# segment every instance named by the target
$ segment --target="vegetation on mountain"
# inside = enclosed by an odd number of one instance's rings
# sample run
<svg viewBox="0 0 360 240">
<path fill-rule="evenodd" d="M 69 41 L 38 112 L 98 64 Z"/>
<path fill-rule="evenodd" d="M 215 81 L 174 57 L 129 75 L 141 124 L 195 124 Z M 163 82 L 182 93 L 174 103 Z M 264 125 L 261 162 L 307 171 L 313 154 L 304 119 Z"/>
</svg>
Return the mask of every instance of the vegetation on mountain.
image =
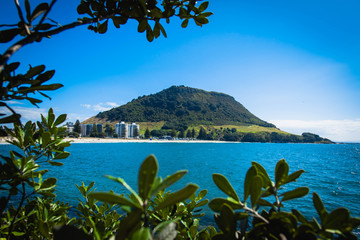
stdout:
<svg viewBox="0 0 360 240">
<path fill-rule="evenodd" d="M 158 93 L 140 97 L 122 106 L 97 114 L 96 118 L 108 121 L 147 122 L 154 122 L 165 121 L 163 129 L 175 129 L 179 131 L 193 125 L 224 125 L 228 124 L 237 125 L 257 125 L 267 127 L 275 127 L 275 126 L 260 119 L 251 113 L 242 105 L 232 97 L 223 93 L 211 92 L 193 88 L 181 86 L 173 86 Z"/>
</svg>

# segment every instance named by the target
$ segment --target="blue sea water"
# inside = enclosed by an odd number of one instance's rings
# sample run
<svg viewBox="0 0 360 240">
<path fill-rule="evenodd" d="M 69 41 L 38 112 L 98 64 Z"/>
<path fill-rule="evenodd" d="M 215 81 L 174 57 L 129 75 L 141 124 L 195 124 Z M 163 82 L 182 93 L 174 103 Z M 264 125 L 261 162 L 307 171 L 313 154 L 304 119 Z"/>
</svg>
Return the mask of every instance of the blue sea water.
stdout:
<svg viewBox="0 0 360 240">
<path fill-rule="evenodd" d="M 47 176 L 55 176 L 58 180 L 56 193 L 59 199 L 70 203 L 76 206 L 77 200 L 80 196 L 75 184 L 95 182 L 95 186 L 98 191 L 106 191 L 113 190 L 118 193 L 127 193 L 125 189 L 119 185 L 104 177 L 105 174 L 124 178 L 133 188 L 137 189 L 137 172 L 141 163 L 149 154 L 153 154 L 157 157 L 159 164 L 159 175 L 164 177 L 178 170 L 185 169 L 189 170 L 188 174 L 170 189 L 175 191 L 190 182 L 198 184 L 201 189 L 208 189 L 207 199 L 226 196 L 215 186 L 212 180 L 212 173 L 220 173 L 226 176 L 240 196 L 242 196 L 245 175 L 253 160 L 262 164 L 274 182 L 274 169 L 278 160 L 285 159 L 290 167 L 290 173 L 303 168 L 305 172 L 296 183 L 290 183 L 286 190 L 290 190 L 299 186 L 309 186 L 310 194 L 304 198 L 293 201 L 292 205 L 285 204 L 286 208 L 296 207 L 309 219 L 316 215 L 312 202 L 312 191 L 317 192 L 321 197 L 328 211 L 345 205 L 354 217 L 360 217 L 360 209 L 358 205 L 360 201 L 360 145 L 352 144 L 325 145 L 319 144 L 285 144 L 263 143 L 77 143 L 66 149 L 71 153 L 70 157 L 63 161 L 64 165 L 60 167 L 52 167 Z M 212 222 L 211 210 L 204 208 L 206 215 L 203 220 L 206 224 Z M 8 145 L 0 145 L 0 154 L 6 154 L 12 147 Z"/>
</svg>

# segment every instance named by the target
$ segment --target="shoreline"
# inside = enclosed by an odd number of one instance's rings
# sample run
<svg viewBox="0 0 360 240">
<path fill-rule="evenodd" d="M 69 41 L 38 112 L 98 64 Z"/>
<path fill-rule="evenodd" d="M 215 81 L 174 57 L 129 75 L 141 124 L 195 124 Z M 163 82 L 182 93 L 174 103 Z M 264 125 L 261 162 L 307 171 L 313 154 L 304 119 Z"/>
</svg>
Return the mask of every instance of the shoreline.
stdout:
<svg viewBox="0 0 360 240">
<path fill-rule="evenodd" d="M 153 140 L 147 139 L 131 139 L 111 138 L 65 138 L 66 141 L 71 141 L 71 143 L 225 143 L 224 141 L 220 141 L 200 140 L 165 140 L 155 139 L 157 140 L 151 139 Z"/>
<path fill-rule="evenodd" d="M 177 140 L 155 139 L 149 140 L 151 139 L 132 139 L 110 138 L 94 138 L 90 137 L 72 138 L 68 138 L 68 137 L 63 140 L 73 143 L 127 143 L 247 143 L 245 142 L 235 142 L 229 141 L 207 140 L 197 140 L 199 139 L 191 140 Z M 5 137 L 0 137 L 0 145 L 3 144 L 10 144 L 5 141 L 9 138 Z M 336 144 L 360 144 L 360 143 L 353 143 L 337 142 L 333 143 Z M 289 143 L 292 144 L 324 144 L 322 143 Z"/>
<path fill-rule="evenodd" d="M 151 139 L 153 140 L 147 139 L 131 139 L 111 138 L 98 138 L 85 137 L 81 138 L 67 138 L 63 139 L 72 143 L 125 143 L 234 143 L 232 142 L 221 141 L 207 140 L 165 140 L 155 139 L 157 140 Z M 7 137 L 1 137 L 0 140 L 0 144 L 8 144 L 6 141 Z"/>
</svg>

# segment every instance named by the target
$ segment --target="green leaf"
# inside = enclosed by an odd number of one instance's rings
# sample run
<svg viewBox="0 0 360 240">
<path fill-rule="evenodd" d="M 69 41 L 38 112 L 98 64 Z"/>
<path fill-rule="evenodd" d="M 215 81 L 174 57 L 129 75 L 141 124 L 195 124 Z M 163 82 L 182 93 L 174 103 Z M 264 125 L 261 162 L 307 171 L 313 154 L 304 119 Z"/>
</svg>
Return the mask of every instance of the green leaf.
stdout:
<svg viewBox="0 0 360 240">
<path fill-rule="evenodd" d="M 200 186 L 198 186 L 194 184 L 188 184 L 188 185 L 180 190 L 170 194 L 164 199 L 164 201 L 159 203 L 155 210 L 164 208 L 175 204 L 183 201 L 187 199 L 193 194 L 196 192 L 199 187 Z"/>
<path fill-rule="evenodd" d="M 67 115 L 66 114 L 61 114 L 56 120 L 55 119 L 54 126 L 57 126 L 62 123 L 66 121 Z"/>
<path fill-rule="evenodd" d="M 49 190 L 53 188 L 53 186 L 54 188 L 57 181 L 57 179 L 55 178 L 49 178 L 47 179 L 42 183 L 40 188 L 42 189 L 40 190 Z"/>
<path fill-rule="evenodd" d="M 19 34 L 20 32 L 20 30 L 16 28 L 17 29 L 12 29 L 4 30 L 0 31 L 0 43 L 5 43 L 10 41 L 15 38 L 15 36 Z"/>
<path fill-rule="evenodd" d="M 203 2 L 203 4 L 202 2 L 198 8 L 200 12 L 202 12 L 206 10 L 208 8 L 209 2 Z"/>
<path fill-rule="evenodd" d="M 323 225 L 325 229 L 336 229 L 340 230 L 343 225 L 349 222 L 350 218 L 350 213 L 348 209 L 344 208 L 338 208 L 334 210 L 327 215 L 324 220 Z"/>
<path fill-rule="evenodd" d="M 48 161 L 50 165 L 55 166 L 62 166 L 63 164 L 64 163 L 52 161 Z"/>
<path fill-rule="evenodd" d="M 27 100 L 32 104 L 36 106 L 37 106 L 37 103 L 41 103 L 42 101 L 42 100 L 34 98 L 26 97 L 25 99 Z"/>
<path fill-rule="evenodd" d="M 98 28 L 98 32 L 101 34 L 103 34 L 107 32 L 108 26 L 108 20 L 107 20 L 102 23 L 100 24 L 99 22 L 97 27 Z"/>
<path fill-rule="evenodd" d="M 200 16 L 195 16 L 194 19 L 197 24 L 205 24 L 209 23 L 209 21 L 206 17 L 199 15 Z"/>
<path fill-rule="evenodd" d="M 51 79 L 55 73 L 55 70 L 50 70 L 48 71 L 47 71 L 41 74 L 38 74 L 40 75 L 36 77 L 36 80 L 42 81 L 40 82 L 42 83 Z"/>
<path fill-rule="evenodd" d="M 11 115 L 0 119 L 0 124 L 13 123 L 19 122 L 19 120 L 21 117 L 21 115 L 19 114 L 13 114 Z"/>
<path fill-rule="evenodd" d="M 59 153 L 55 154 L 54 160 L 55 159 L 63 159 L 67 158 L 70 154 L 69 152 L 63 152 Z"/>
<path fill-rule="evenodd" d="M 296 182 L 296 179 L 300 177 L 302 173 L 303 174 L 305 171 L 303 170 L 299 170 L 289 175 L 286 179 L 284 183 L 285 184 L 291 182 Z"/>
<path fill-rule="evenodd" d="M 306 196 L 309 192 L 309 188 L 307 187 L 300 187 L 290 191 L 286 192 L 280 195 L 280 196 L 284 196 L 283 197 L 281 201 L 282 202 L 287 201 L 293 199 L 300 198 Z"/>
<path fill-rule="evenodd" d="M 89 3 L 85 2 L 82 2 L 79 6 L 78 4 L 77 10 L 78 14 L 85 14 L 90 12 L 91 14 L 91 12 L 90 8 Z"/>
<path fill-rule="evenodd" d="M 31 16 L 31 21 L 32 21 L 45 12 L 49 9 L 49 5 L 46 3 L 42 3 L 38 5 L 33 12 Z"/>
<path fill-rule="evenodd" d="M 288 165 L 284 159 L 278 161 L 275 168 L 275 185 L 278 189 L 283 183 L 285 179 L 286 181 L 286 179 L 288 175 L 289 170 L 289 166 Z"/>
<path fill-rule="evenodd" d="M 272 204 L 268 201 L 264 199 L 260 198 L 258 201 L 258 203 L 260 206 L 264 206 L 273 207 L 273 204 Z"/>
<path fill-rule="evenodd" d="M 139 195 L 143 200 L 147 200 L 150 196 L 151 192 L 158 170 L 158 163 L 156 157 L 153 155 L 149 155 L 143 162 L 140 167 L 138 175 L 138 189 Z"/>
<path fill-rule="evenodd" d="M 206 205 L 209 201 L 210 200 L 206 199 L 201 201 L 197 203 L 196 202 L 195 208 L 201 207 Z"/>
<path fill-rule="evenodd" d="M 208 17 L 214 14 L 211 12 L 206 12 L 201 14 L 201 15 L 205 17 Z"/>
<path fill-rule="evenodd" d="M 122 17 L 115 16 L 111 18 L 113 21 L 113 23 L 116 28 L 120 28 L 120 25 L 125 23 L 124 22 L 124 21 Z"/>
<path fill-rule="evenodd" d="M 44 148 L 50 143 L 51 139 L 51 134 L 48 132 L 44 132 L 41 134 L 42 140 L 42 144 L 40 145 Z"/>
<path fill-rule="evenodd" d="M 141 209 L 141 208 L 142 207 L 135 203 L 120 195 L 112 193 L 104 192 L 94 192 L 96 193 L 91 193 L 90 192 L 89 197 L 93 197 L 95 199 L 100 201 L 105 202 L 112 204 L 116 204 Z"/>
<path fill-rule="evenodd" d="M 316 210 L 323 224 L 324 220 L 328 214 L 320 197 L 316 192 L 313 192 L 313 203 Z"/>
<path fill-rule="evenodd" d="M 198 194 L 196 198 L 196 201 L 198 201 L 205 197 L 206 196 L 208 191 L 206 189 L 202 189 L 204 190 L 201 190 Z"/>
<path fill-rule="evenodd" d="M 155 38 L 158 38 L 160 35 L 160 29 L 157 22 L 156 24 L 155 22 L 155 25 L 153 29 L 153 33 Z"/>
<path fill-rule="evenodd" d="M 232 208 L 226 204 L 224 204 L 221 209 L 220 214 L 221 215 L 215 215 L 215 221 L 219 228 L 225 233 L 234 233 L 235 235 L 236 227 L 236 222 L 235 215 Z M 230 239 L 234 239 L 236 238 L 232 238 Z"/>
<path fill-rule="evenodd" d="M 167 37 L 167 35 L 165 30 L 161 24 L 159 22 L 158 26 L 161 31 L 161 32 L 166 39 Z"/>
<path fill-rule="evenodd" d="M 7 65 L 6 66 L 5 68 L 8 73 L 9 71 L 9 73 L 14 71 L 19 67 L 20 63 L 21 62 L 15 62 L 11 63 Z"/>
<path fill-rule="evenodd" d="M 13 231 L 11 232 L 13 236 L 14 235 L 16 237 L 22 236 L 26 233 L 25 232 L 21 232 Z"/>
<path fill-rule="evenodd" d="M 141 206 L 143 205 L 143 202 L 139 195 L 128 185 L 124 179 L 120 178 L 113 177 L 111 176 L 105 175 L 105 177 L 107 177 L 109 179 L 119 183 L 122 185 L 131 192 L 131 193 L 135 198 L 137 201 L 137 205 L 138 203 L 140 207 Z"/>
<path fill-rule="evenodd" d="M 245 203 L 250 194 L 250 187 L 252 180 L 257 174 L 256 168 L 253 165 L 252 168 L 251 166 L 247 172 L 245 179 L 244 186 L 244 201 Z"/>
<path fill-rule="evenodd" d="M 25 0 L 25 7 L 26 13 L 26 17 L 29 23 L 31 22 L 31 9 L 29 0 Z"/>
<path fill-rule="evenodd" d="M 163 190 L 167 188 L 172 185 L 183 177 L 188 171 L 186 170 L 180 170 L 169 176 L 165 178 L 157 188 L 152 191 L 152 195 L 154 195 L 158 193 L 158 192 Z"/>
<path fill-rule="evenodd" d="M 182 22 L 181 26 L 182 28 L 186 28 L 188 26 L 189 20 L 190 19 L 186 19 Z"/>
<path fill-rule="evenodd" d="M 49 90 L 47 91 L 52 90 L 56 90 L 64 86 L 61 84 L 49 84 L 51 85 L 46 85 L 34 87 L 27 89 L 30 90 Z"/>
<path fill-rule="evenodd" d="M 214 182 L 220 190 L 224 192 L 224 193 L 232 198 L 237 201 L 240 201 L 239 198 L 237 194 L 230 183 L 226 177 L 220 174 L 215 174 L 217 173 L 213 174 L 212 173 L 212 177 Z"/>
<path fill-rule="evenodd" d="M 271 179 L 270 178 L 267 172 L 263 166 L 256 162 L 252 162 L 252 167 L 253 165 L 256 169 L 257 174 L 262 178 L 263 182 L 263 186 L 264 188 L 269 187 L 273 186 L 272 185 Z"/>
<path fill-rule="evenodd" d="M 148 41 L 151 42 L 154 40 L 154 34 L 152 30 L 150 29 L 152 28 L 148 28 L 146 31 L 146 36 Z"/>
<path fill-rule="evenodd" d="M 147 21 L 148 20 L 142 19 L 139 23 L 138 28 L 138 32 L 141 33 L 145 31 L 145 29 L 146 31 L 149 25 Z"/>
<path fill-rule="evenodd" d="M 214 212 L 220 212 L 222 206 L 225 204 L 229 205 L 232 209 L 236 210 L 237 209 L 241 209 L 244 207 L 241 204 L 230 200 L 231 199 L 219 198 L 215 198 L 211 200 L 208 205 Z"/>
<path fill-rule="evenodd" d="M 262 185 L 263 185 L 261 177 L 257 176 L 255 176 L 254 178 L 253 176 L 251 183 L 250 182 L 250 187 L 249 191 L 251 199 L 251 204 L 254 209 L 257 203 L 259 198 L 260 198 L 262 190 Z"/>
<path fill-rule="evenodd" d="M 304 216 L 300 213 L 301 212 L 295 209 L 292 209 L 292 212 L 297 218 L 300 222 L 300 223 L 305 224 L 309 223 L 308 222 Z"/>
<path fill-rule="evenodd" d="M 133 240 L 150 240 L 151 238 L 151 236 L 150 229 L 145 227 L 143 227 L 141 228 L 135 232 L 131 238 Z"/>
<path fill-rule="evenodd" d="M 136 231 L 139 227 L 140 228 L 142 216 L 142 211 L 136 209 L 132 211 L 120 221 L 120 225 L 116 232 L 116 240 L 128 240 L 132 233 Z"/>
<path fill-rule="evenodd" d="M 151 16 L 152 14 L 153 18 L 159 18 L 159 19 L 163 17 L 162 11 L 158 8 L 153 8 L 151 11 Z"/>
<path fill-rule="evenodd" d="M 41 73 L 45 70 L 45 65 L 38 65 L 40 66 L 30 67 L 30 68 L 26 74 L 25 77 L 27 78 L 31 78 Z"/>
</svg>

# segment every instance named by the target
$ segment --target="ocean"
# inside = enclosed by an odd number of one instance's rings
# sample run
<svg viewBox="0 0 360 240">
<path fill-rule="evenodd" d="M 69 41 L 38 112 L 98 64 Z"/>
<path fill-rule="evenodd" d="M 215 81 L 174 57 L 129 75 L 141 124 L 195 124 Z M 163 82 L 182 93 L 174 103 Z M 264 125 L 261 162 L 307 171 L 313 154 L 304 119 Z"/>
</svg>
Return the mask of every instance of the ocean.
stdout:
<svg viewBox="0 0 360 240">
<path fill-rule="evenodd" d="M 273 181 L 275 166 L 278 160 L 285 159 L 290 167 L 290 173 L 302 169 L 306 171 L 296 182 L 288 185 L 286 191 L 301 186 L 306 186 L 310 188 L 310 192 L 306 197 L 284 204 L 286 209 L 297 208 L 309 219 L 317 215 L 312 203 L 312 191 L 317 192 L 322 199 L 328 212 L 342 205 L 350 210 L 353 217 L 360 217 L 360 209 L 358 205 L 360 201 L 360 144 L 333 144 L 329 145 L 317 144 L 246 143 L 152 143 L 79 143 L 73 144 L 67 149 L 71 154 L 69 158 L 63 160 L 64 165 L 60 167 L 50 167 L 50 172 L 44 176 L 58 178 L 56 194 L 59 200 L 65 201 L 75 206 L 80 195 L 75 184 L 95 182 L 96 191 L 107 191 L 112 190 L 117 193 L 128 193 L 123 187 L 104 177 L 105 174 L 123 178 L 128 184 L 137 190 L 137 171 L 142 161 L 150 154 L 154 154 L 159 162 L 159 175 L 164 177 L 182 169 L 189 170 L 188 174 L 169 190 L 177 190 L 191 182 L 199 185 L 200 189 L 208 189 L 207 199 L 211 199 L 215 197 L 226 197 L 212 181 L 212 173 L 221 173 L 227 177 L 240 197 L 243 196 L 243 188 L 245 175 L 253 160 L 264 166 Z M 211 224 L 213 219 L 211 210 L 206 207 L 202 210 L 206 213 L 202 223 Z M 7 145 L 0 145 L 0 152 L 3 156 L 13 147 Z"/>
</svg>

